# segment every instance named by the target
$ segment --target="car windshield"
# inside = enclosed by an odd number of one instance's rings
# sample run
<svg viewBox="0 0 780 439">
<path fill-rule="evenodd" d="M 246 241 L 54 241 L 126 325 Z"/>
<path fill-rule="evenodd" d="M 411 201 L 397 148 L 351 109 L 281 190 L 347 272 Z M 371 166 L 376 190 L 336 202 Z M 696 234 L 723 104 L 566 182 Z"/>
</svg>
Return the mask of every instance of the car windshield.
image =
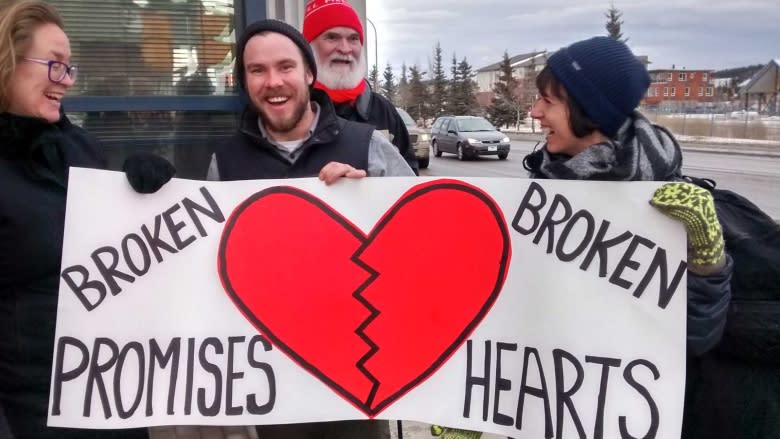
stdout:
<svg viewBox="0 0 780 439">
<path fill-rule="evenodd" d="M 396 108 L 397 111 L 404 123 L 407 127 L 416 127 L 416 124 L 413 118 L 404 110 L 400 108 Z"/>
<path fill-rule="evenodd" d="M 495 131 L 495 128 L 486 120 L 482 118 L 471 118 L 467 119 L 460 119 L 457 121 L 458 129 L 461 132 L 491 131 Z"/>
</svg>

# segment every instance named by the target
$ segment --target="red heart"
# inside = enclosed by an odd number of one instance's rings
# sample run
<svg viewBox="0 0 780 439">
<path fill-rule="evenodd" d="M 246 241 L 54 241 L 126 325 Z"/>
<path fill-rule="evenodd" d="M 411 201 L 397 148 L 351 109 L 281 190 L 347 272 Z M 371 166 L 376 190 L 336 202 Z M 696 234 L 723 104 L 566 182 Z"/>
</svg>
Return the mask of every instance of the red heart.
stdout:
<svg viewBox="0 0 780 439">
<path fill-rule="evenodd" d="M 429 377 L 462 344 L 487 313 L 503 287 L 511 256 L 509 234 L 503 214 L 491 197 L 478 188 L 456 180 L 436 180 L 412 187 L 387 211 L 368 235 L 313 195 L 292 187 L 273 187 L 254 194 L 235 209 L 225 227 L 219 248 L 219 272 L 224 288 L 247 319 L 276 346 L 371 418 Z"/>
</svg>

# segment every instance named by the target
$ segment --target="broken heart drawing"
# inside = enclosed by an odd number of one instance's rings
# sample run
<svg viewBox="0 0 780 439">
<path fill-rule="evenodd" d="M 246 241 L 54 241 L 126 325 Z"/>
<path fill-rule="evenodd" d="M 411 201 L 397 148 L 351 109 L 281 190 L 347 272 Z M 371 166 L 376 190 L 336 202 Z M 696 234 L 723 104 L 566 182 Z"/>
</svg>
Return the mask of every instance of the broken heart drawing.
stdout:
<svg viewBox="0 0 780 439">
<path fill-rule="evenodd" d="M 446 179 L 427 182 L 412 187 L 389 208 L 369 233 L 364 233 L 341 214 L 310 193 L 291 187 L 277 186 L 256 193 L 237 206 L 225 226 L 219 247 L 218 271 L 225 290 L 245 317 L 278 348 L 369 417 L 373 417 L 432 375 L 465 341 L 495 303 L 507 276 L 511 255 L 509 232 L 502 211 L 486 192 L 464 182 Z"/>
</svg>

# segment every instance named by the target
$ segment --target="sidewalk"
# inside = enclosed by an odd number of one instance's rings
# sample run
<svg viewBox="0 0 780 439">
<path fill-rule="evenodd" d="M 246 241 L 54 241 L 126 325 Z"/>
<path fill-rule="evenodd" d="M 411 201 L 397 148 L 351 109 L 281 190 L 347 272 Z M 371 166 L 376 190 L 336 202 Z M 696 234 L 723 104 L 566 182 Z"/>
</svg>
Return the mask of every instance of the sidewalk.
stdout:
<svg viewBox="0 0 780 439">
<path fill-rule="evenodd" d="M 780 157 L 780 142 L 759 140 L 692 136 L 679 136 L 675 135 L 683 150 L 688 150 L 721 154 L 729 154 L 746 155 L 762 157 Z M 543 135 L 540 133 L 504 131 L 511 140 L 530 141 L 543 141 Z"/>
</svg>

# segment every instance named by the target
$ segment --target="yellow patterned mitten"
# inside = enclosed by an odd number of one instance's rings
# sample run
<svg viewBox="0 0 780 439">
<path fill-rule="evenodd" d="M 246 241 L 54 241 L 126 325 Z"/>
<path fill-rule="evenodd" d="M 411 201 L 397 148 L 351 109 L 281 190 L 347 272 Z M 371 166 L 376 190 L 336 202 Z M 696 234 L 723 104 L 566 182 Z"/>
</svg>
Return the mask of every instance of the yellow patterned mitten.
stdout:
<svg viewBox="0 0 780 439">
<path fill-rule="evenodd" d="M 649 203 L 665 214 L 684 223 L 688 236 L 688 258 L 689 268 L 692 272 L 703 274 L 720 269 L 724 262 L 724 243 L 721 226 L 718 220 L 712 195 L 709 191 L 694 184 L 688 183 L 667 183 L 656 190 Z"/>
<path fill-rule="evenodd" d="M 444 427 L 437 425 L 431 425 L 431 434 L 434 436 L 440 437 L 443 439 L 479 439 L 483 433 L 479 432 L 459 429 L 454 428 Z"/>
</svg>

